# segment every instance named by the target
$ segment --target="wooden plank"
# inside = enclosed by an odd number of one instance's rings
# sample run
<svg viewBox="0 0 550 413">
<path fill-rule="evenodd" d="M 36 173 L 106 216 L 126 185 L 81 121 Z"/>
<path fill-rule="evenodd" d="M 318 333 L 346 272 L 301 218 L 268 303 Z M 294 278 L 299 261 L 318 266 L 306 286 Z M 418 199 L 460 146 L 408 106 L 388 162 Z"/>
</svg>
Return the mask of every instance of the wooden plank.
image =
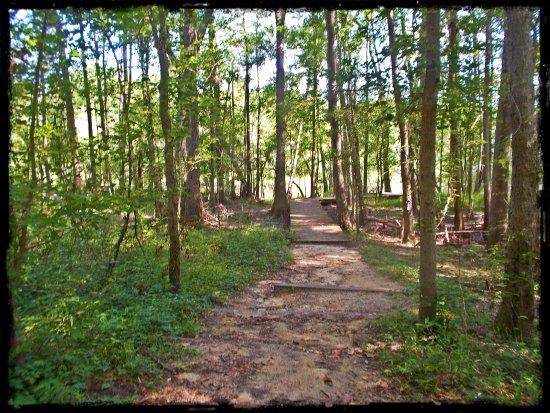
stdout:
<svg viewBox="0 0 550 413">
<path fill-rule="evenodd" d="M 281 282 L 272 284 L 276 290 L 291 290 L 322 291 L 349 292 L 381 293 L 398 293 L 403 291 L 398 290 L 379 288 L 369 288 L 338 286 L 333 285 L 311 284 L 293 284 Z"/>
<path fill-rule="evenodd" d="M 335 239 L 317 240 L 301 239 L 297 239 L 293 241 L 293 244 L 313 244 L 317 245 L 317 244 L 321 245 L 326 244 L 341 244 L 348 245 L 350 242 L 350 240 L 342 239 Z"/>
</svg>

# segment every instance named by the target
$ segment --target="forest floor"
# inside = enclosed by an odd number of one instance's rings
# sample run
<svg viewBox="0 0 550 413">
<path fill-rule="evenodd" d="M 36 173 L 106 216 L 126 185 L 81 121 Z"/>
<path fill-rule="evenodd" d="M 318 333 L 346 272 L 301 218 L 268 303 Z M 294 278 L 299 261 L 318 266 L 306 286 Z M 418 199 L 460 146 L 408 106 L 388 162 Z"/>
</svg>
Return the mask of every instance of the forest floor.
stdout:
<svg viewBox="0 0 550 413">
<path fill-rule="evenodd" d="M 382 367 L 375 354 L 365 351 L 365 343 L 375 342 L 376 334 L 369 326 L 372 320 L 392 310 L 410 306 L 404 294 L 326 291 L 281 291 L 273 287 L 276 282 L 401 290 L 400 284 L 380 275 L 363 260 L 358 245 L 349 244 L 345 236 L 315 200 L 301 200 L 291 202 L 292 228 L 298 241 L 324 241 L 332 244 L 294 244 L 292 248 L 293 262 L 284 269 L 252 285 L 226 305 L 212 309 L 203 319 L 203 331 L 194 338 L 180 338 L 181 346 L 198 348 L 200 356 L 183 367 L 174 359 L 171 375 L 155 390 L 143 394 L 139 402 L 149 404 L 172 403 L 213 404 L 227 403 L 240 407 L 280 404 L 364 404 L 377 401 L 398 401 L 403 399 L 398 387 L 380 371 Z"/>
</svg>

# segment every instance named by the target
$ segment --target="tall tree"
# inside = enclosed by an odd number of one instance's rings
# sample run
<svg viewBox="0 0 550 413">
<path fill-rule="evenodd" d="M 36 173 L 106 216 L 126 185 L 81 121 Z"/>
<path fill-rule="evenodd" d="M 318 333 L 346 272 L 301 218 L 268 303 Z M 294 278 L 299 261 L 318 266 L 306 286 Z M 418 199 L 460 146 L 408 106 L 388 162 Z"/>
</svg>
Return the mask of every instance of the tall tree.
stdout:
<svg viewBox="0 0 550 413">
<path fill-rule="evenodd" d="M 398 80 L 397 51 L 395 41 L 395 33 L 393 15 L 393 11 L 389 10 L 387 17 L 388 31 L 393 89 L 399 130 L 400 142 L 400 157 L 401 175 L 403 195 L 402 196 L 402 214 L 403 218 L 402 235 L 402 241 L 407 242 L 410 236 L 413 224 L 412 201 L 410 182 L 409 140 L 407 124 L 405 119 L 404 110 L 404 105 L 401 95 L 401 88 Z"/>
<path fill-rule="evenodd" d="M 490 132 L 491 116 L 491 86 L 492 80 L 491 71 L 492 49 L 492 31 L 491 27 L 492 19 L 492 13 L 487 9 L 485 28 L 485 44 L 483 94 L 483 138 L 482 171 L 484 198 L 484 214 L 483 229 L 488 231 L 488 224 L 490 212 L 491 194 L 491 149 L 491 136 Z"/>
<path fill-rule="evenodd" d="M 174 168 L 174 151 L 169 104 L 169 63 L 167 51 L 168 32 L 166 25 L 166 11 L 162 6 L 158 10 L 158 17 L 154 16 L 154 10 L 150 7 L 149 16 L 154 40 L 158 55 L 160 70 L 159 95 L 159 112 L 164 139 L 165 176 L 167 191 L 167 224 L 169 239 L 169 259 L 168 272 L 173 291 L 178 292 L 180 288 L 180 244 L 178 218 L 178 192 L 176 176 Z"/>
<path fill-rule="evenodd" d="M 244 118 L 245 122 L 244 129 L 244 137 L 245 155 L 244 159 L 245 181 L 241 187 L 241 196 L 246 197 L 251 196 L 252 184 L 251 148 L 250 129 L 250 72 L 252 64 L 250 57 L 250 49 L 248 37 L 245 32 L 244 37 L 244 62 L 245 68 L 244 91 Z M 245 20 L 246 10 L 243 13 L 243 31 L 245 26 Z"/>
<path fill-rule="evenodd" d="M 461 158 L 461 151 L 458 133 L 457 86 L 457 82 L 456 78 L 458 71 L 458 41 L 457 10 L 449 10 L 447 16 L 448 34 L 449 38 L 448 42 L 448 74 L 447 83 L 449 98 L 450 145 L 450 157 L 449 161 L 450 175 L 450 188 L 453 199 L 454 211 L 454 230 L 464 230 L 463 205 L 462 197 Z"/>
<path fill-rule="evenodd" d="M 512 179 L 508 243 L 506 249 L 506 263 L 505 267 L 506 283 L 502 296 L 502 300 L 495 319 L 495 325 L 497 329 L 524 339 L 530 338 L 533 329 L 534 311 L 534 276 L 538 270 L 535 256 L 538 233 L 538 210 L 537 205 L 539 150 L 534 126 L 536 120 L 533 103 L 533 43 L 530 37 L 531 11 L 527 8 L 505 8 L 507 26 L 505 34 L 510 40 L 509 79 L 511 100 L 515 109 L 511 111 L 512 131 Z"/>
<path fill-rule="evenodd" d="M 281 218 L 285 226 L 290 226 L 290 208 L 286 192 L 285 175 L 285 119 L 286 111 L 284 99 L 285 95 L 284 47 L 284 35 L 285 13 L 285 9 L 277 9 L 275 12 L 276 28 L 276 138 L 277 142 L 275 172 L 274 197 L 271 213 L 277 218 Z"/>
<path fill-rule="evenodd" d="M 90 184 L 91 188 L 96 188 L 97 184 L 96 159 L 95 152 L 95 140 L 93 132 L 92 119 L 92 112 L 88 74 L 86 53 L 87 49 L 84 36 L 84 23 L 81 10 L 77 15 L 77 17 L 79 28 L 79 46 L 80 50 L 84 92 L 87 119 L 88 135 L 88 141 L 90 161 Z"/>
<path fill-rule="evenodd" d="M 331 131 L 332 162 L 333 166 L 333 174 L 334 192 L 336 199 L 338 220 L 339 224 L 343 230 L 351 229 L 351 223 L 344 183 L 343 159 L 342 150 L 342 137 L 340 133 L 338 119 L 336 114 L 337 98 L 337 92 L 336 77 L 337 69 L 334 25 L 335 25 L 335 10 L 325 10 L 325 16 L 327 35 L 327 65 L 328 69 L 327 76 L 328 102 L 328 107 Z"/>
<path fill-rule="evenodd" d="M 509 164 L 511 145 L 511 130 L 510 119 L 511 115 L 510 96 L 509 64 L 510 48 L 510 37 L 505 37 L 502 49 L 500 82 L 499 89 L 499 98 L 497 110 L 495 131 L 493 160 L 492 169 L 491 195 L 488 224 L 487 247 L 490 248 L 503 241 L 504 235 L 507 229 L 508 217 L 509 168 Z"/>
<path fill-rule="evenodd" d="M 200 189 L 200 170 L 197 157 L 200 140 L 199 131 L 199 118 L 198 95 L 196 72 L 196 67 L 191 67 L 191 63 L 197 54 L 204 35 L 213 18 L 213 9 L 208 9 L 203 12 L 199 26 L 195 28 L 194 19 L 196 11 L 192 9 L 185 9 L 184 16 L 183 44 L 185 52 L 185 69 L 183 75 L 183 80 L 187 92 L 185 96 L 188 101 L 186 107 L 186 115 L 189 131 L 186 142 L 187 158 L 187 171 L 181 205 L 182 209 L 181 218 L 184 223 L 195 225 L 201 225 L 203 218 L 203 207 Z"/>
<path fill-rule="evenodd" d="M 419 321 L 435 318 L 437 301 L 436 278 L 435 201 L 435 154 L 437 101 L 440 65 L 440 14 L 439 9 L 432 8 L 427 10 L 424 22 L 423 62 L 426 66 L 424 80 L 424 91 L 422 99 L 420 150 L 419 158 L 420 164 L 420 216 L 419 220 L 420 234 L 420 294 Z"/>
</svg>

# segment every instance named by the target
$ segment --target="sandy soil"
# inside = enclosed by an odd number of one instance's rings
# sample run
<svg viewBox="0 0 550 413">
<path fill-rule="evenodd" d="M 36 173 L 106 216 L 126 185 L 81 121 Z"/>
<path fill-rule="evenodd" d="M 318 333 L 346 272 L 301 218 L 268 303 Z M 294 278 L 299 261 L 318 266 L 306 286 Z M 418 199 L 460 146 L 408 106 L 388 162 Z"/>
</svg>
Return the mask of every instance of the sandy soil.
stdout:
<svg viewBox="0 0 550 413">
<path fill-rule="evenodd" d="M 399 390 L 380 373 L 381 367 L 375 356 L 364 352 L 362 347 L 375 339 L 369 322 L 392 308 L 404 306 L 402 294 L 320 291 L 274 291 L 273 282 L 307 283 L 346 286 L 400 289 L 399 285 L 378 275 L 362 259 L 358 250 L 345 245 L 299 244 L 292 247 L 294 261 L 289 267 L 250 287 L 225 306 L 213 309 L 204 319 L 204 331 L 196 338 L 181 338 L 181 346 L 192 346 L 200 350 L 201 355 L 189 365 L 183 367 L 176 359 L 171 367 L 176 373 L 170 376 L 154 391 L 144 394 L 140 402 L 148 404 L 183 403 L 202 404 L 231 404 L 238 407 L 250 407 L 279 404 L 364 404 L 377 401 L 401 401 Z"/>
</svg>

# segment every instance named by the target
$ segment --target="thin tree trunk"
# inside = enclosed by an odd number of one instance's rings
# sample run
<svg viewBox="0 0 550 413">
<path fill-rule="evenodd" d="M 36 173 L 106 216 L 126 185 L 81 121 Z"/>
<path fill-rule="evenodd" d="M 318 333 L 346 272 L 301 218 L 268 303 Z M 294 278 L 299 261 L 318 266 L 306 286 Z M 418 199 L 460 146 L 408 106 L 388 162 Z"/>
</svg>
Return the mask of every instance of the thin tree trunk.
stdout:
<svg viewBox="0 0 550 413">
<path fill-rule="evenodd" d="M 244 132 L 245 156 L 245 160 L 244 164 L 245 170 L 245 181 L 241 191 L 241 196 L 248 197 L 251 195 L 251 181 L 252 177 L 251 158 L 250 120 L 250 71 L 251 65 L 249 59 L 248 52 L 245 50 L 245 66 L 244 97 L 244 106 L 245 128 Z"/>
<path fill-rule="evenodd" d="M 80 36 L 79 40 L 79 44 L 81 55 L 81 59 L 83 78 L 83 82 L 85 99 L 88 133 L 88 141 L 90 161 L 91 187 L 95 189 L 97 186 L 96 160 L 95 153 L 95 139 L 93 134 L 91 101 L 86 58 L 86 48 L 84 38 L 84 24 L 81 12 L 78 14 L 79 26 L 79 32 Z"/>
<path fill-rule="evenodd" d="M 336 114 L 337 98 L 336 75 L 337 70 L 334 27 L 335 21 L 335 10 L 326 10 L 325 15 L 327 35 L 327 51 L 328 81 L 327 85 L 328 91 L 328 108 L 330 120 L 333 173 L 334 193 L 336 198 L 337 206 L 338 222 L 342 229 L 346 231 L 351 228 L 351 224 L 347 201 L 345 193 L 342 159 L 342 138 L 339 129 L 339 124 Z"/>
<path fill-rule="evenodd" d="M 317 155 L 317 99 L 318 79 L 318 75 L 316 69 L 312 75 L 312 95 L 313 99 L 312 112 L 312 133 L 311 154 L 310 185 L 311 189 L 310 198 L 314 198 L 318 196 L 317 190 L 317 186 L 315 170 L 315 162 Z"/>
<path fill-rule="evenodd" d="M 450 156 L 449 163 L 450 167 L 451 195 L 453 197 L 454 211 L 454 230 L 464 230 L 464 225 L 462 195 L 461 162 L 461 151 L 458 134 L 458 122 L 456 104 L 451 108 L 450 119 Z M 458 45 L 457 10 L 449 10 L 448 15 L 449 50 L 449 55 L 448 88 L 452 97 L 457 93 L 456 82 L 455 78 L 458 70 Z"/>
<path fill-rule="evenodd" d="M 403 219 L 402 232 L 402 242 L 407 242 L 411 233 L 411 229 L 413 224 L 412 203 L 412 197 L 410 187 L 410 182 L 409 139 L 408 132 L 401 95 L 401 90 L 397 76 L 397 52 L 395 44 L 395 35 L 393 17 L 393 11 L 390 10 L 387 17 L 391 65 L 392 81 L 396 108 L 400 139 L 400 157 L 401 175 L 403 195 L 402 196 L 402 215 Z"/>
<path fill-rule="evenodd" d="M 533 44 L 529 34 L 530 30 L 531 12 L 528 8 L 505 8 L 506 26 L 505 36 L 510 38 L 509 80 L 511 100 L 514 104 L 511 117 L 513 130 L 512 149 L 512 180 L 509 235 L 509 240 L 506 250 L 507 261 L 505 266 L 506 284 L 502 296 L 502 300 L 495 319 L 495 327 L 502 332 L 514 335 L 526 341 L 532 336 L 534 316 L 534 278 L 538 271 L 535 257 L 538 234 L 538 210 L 537 205 L 539 153 L 534 125 L 535 119 L 533 100 Z"/>
<path fill-rule="evenodd" d="M 485 32 L 485 53 L 484 76 L 484 90 L 483 113 L 483 136 L 484 140 L 483 151 L 483 162 L 482 166 L 483 174 L 484 204 L 484 212 L 483 229 L 487 231 L 489 228 L 489 222 L 491 198 L 491 136 L 490 132 L 491 116 L 491 91 L 490 89 L 492 81 L 491 71 L 492 49 L 492 31 L 491 27 L 492 13 L 487 9 Z"/>
<path fill-rule="evenodd" d="M 357 207 L 357 230 L 361 226 L 365 225 L 367 215 L 362 181 L 360 159 L 360 146 L 358 134 L 356 128 L 354 109 L 355 105 L 355 85 L 354 88 L 354 93 L 352 96 L 351 89 L 349 100 L 350 120 L 352 167 L 352 171 L 354 179 L 355 199 Z"/>
<path fill-rule="evenodd" d="M 259 66 L 257 62 L 256 66 L 257 86 L 257 119 L 256 154 L 256 179 L 255 192 L 254 190 L 256 200 L 260 200 L 260 179 L 261 181 L 260 172 L 260 145 L 261 123 L 261 96 L 260 91 L 259 70 Z"/>
<path fill-rule="evenodd" d="M 285 9 L 277 9 L 275 13 L 276 25 L 276 126 L 276 135 L 277 145 L 275 171 L 274 200 L 271 212 L 276 218 L 281 218 L 284 226 L 289 228 L 290 224 L 290 208 L 286 192 L 285 177 L 285 117 L 286 111 L 284 99 L 285 89 L 284 54 L 284 33 L 285 13 Z"/>
<path fill-rule="evenodd" d="M 426 66 L 422 104 L 420 155 L 420 233 L 420 293 L 419 320 L 433 319 L 436 315 L 437 290 L 436 285 L 436 258 L 435 219 L 435 155 L 437 100 L 440 65 L 439 39 L 440 35 L 440 14 L 439 9 L 431 8 L 426 12 L 424 24 L 424 32 L 425 38 L 423 46 L 423 55 Z"/>
<path fill-rule="evenodd" d="M 329 191 L 329 187 L 327 178 L 326 167 L 325 157 L 323 149 L 322 150 L 322 147 L 319 148 L 321 161 L 322 171 L 323 190 L 323 194 L 325 194 Z"/>
<path fill-rule="evenodd" d="M 299 153 L 301 141 L 301 136 L 303 123 L 300 121 L 298 128 L 298 132 L 296 140 L 295 148 L 294 153 L 291 159 L 291 163 L 289 181 L 287 189 L 287 197 L 291 198 L 292 196 L 291 194 L 292 184 L 294 177 L 298 160 Z"/>
<path fill-rule="evenodd" d="M 173 291 L 178 292 L 180 288 L 180 243 L 178 223 L 178 194 L 176 177 L 174 169 L 174 153 L 173 142 L 171 134 L 171 121 L 169 107 L 169 62 L 167 52 L 167 42 L 168 34 L 166 26 L 166 10 L 161 7 L 158 12 L 158 30 L 154 15 L 152 8 L 149 9 L 149 17 L 153 32 L 154 41 L 158 54 L 160 70 L 159 97 L 159 112 L 164 138 L 165 175 L 167 190 L 167 223 L 169 238 L 169 259 L 168 272 Z"/>
</svg>

